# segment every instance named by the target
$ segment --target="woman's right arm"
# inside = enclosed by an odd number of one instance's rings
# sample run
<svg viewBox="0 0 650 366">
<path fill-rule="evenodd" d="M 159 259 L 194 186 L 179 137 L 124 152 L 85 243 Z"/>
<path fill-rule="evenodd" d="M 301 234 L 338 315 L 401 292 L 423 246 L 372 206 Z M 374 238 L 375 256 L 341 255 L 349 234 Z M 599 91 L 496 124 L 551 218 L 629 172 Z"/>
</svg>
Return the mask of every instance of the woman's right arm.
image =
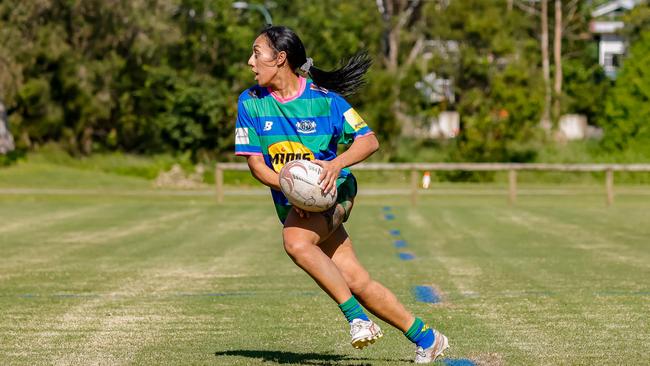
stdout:
<svg viewBox="0 0 650 366">
<path fill-rule="evenodd" d="M 247 158 L 248 165 L 252 174 L 257 180 L 275 190 L 281 191 L 279 180 L 279 174 L 267 166 L 264 160 L 264 157 L 259 155 L 249 155 Z M 295 206 L 293 207 L 300 217 L 310 217 L 309 212 L 302 210 Z"/>
<path fill-rule="evenodd" d="M 247 162 L 251 172 L 253 176 L 263 184 L 273 189 L 280 191 L 279 174 L 277 173 L 267 166 L 264 160 L 264 157 L 259 155 L 249 155 L 247 158 Z"/>
</svg>

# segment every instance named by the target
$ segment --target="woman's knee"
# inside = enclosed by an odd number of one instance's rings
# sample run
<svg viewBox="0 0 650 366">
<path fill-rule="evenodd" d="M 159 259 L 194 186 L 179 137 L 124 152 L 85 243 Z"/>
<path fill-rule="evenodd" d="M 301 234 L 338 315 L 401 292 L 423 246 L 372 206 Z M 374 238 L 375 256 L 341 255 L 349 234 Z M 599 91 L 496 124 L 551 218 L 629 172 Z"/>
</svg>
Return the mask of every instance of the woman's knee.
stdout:
<svg viewBox="0 0 650 366">
<path fill-rule="evenodd" d="M 294 239 L 286 236 L 282 239 L 284 239 L 284 248 L 286 252 L 290 257 L 294 258 L 298 258 L 302 256 L 307 250 L 309 246 L 313 245 L 305 241 Z"/>
<path fill-rule="evenodd" d="M 368 272 L 364 271 L 360 271 L 349 275 L 345 275 L 344 277 L 349 288 L 351 292 L 355 295 L 360 295 L 367 290 L 372 281 L 372 280 Z"/>
</svg>

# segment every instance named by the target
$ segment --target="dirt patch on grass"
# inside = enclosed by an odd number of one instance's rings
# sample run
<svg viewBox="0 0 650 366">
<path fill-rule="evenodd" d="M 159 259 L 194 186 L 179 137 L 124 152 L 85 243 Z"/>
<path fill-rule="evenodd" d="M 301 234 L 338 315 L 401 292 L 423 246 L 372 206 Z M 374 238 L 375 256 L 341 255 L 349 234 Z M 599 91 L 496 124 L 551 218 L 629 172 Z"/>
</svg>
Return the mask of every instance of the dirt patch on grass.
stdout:
<svg viewBox="0 0 650 366">
<path fill-rule="evenodd" d="M 481 354 L 473 356 L 471 358 L 477 366 L 501 366 L 505 365 L 505 361 L 502 355 L 495 353 L 488 353 L 484 354 Z"/>
</svg>

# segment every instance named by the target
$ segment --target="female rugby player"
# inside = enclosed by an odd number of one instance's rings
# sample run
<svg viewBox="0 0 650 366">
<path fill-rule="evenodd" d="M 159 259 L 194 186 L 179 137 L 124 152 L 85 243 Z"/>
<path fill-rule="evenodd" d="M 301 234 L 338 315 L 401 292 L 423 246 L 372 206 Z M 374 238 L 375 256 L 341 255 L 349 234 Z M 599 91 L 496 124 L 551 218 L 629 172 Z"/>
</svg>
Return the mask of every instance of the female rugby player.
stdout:
<svg viewBox="0 0 650 366">
<path fill-rule="evenodd" d="M 339 69 L 328 72 L 314 66 L 298 36 L 287 27 L 272 26 L 264 29 L 255 40 L 248 64 L 255 75 L 256 85 L 244 91 L 238 99 L 235 154 L 246 156 L 252 175 L 262 183 L 270 187 L 277 214 L 284 226 L 283 235 L 284 248 L 293 261 L 315 280 L 318 285 L 338 304 L 350 324 L 351 343 L 356 348 L 363 348 L 383 335 L 380 327 L 367 317 L 364 308 L 379 318 L 402 331 L 409 340 L 416 344 L 415 363 L 433 362 L 448 346 L 448 340 L 442 333 L 430 328 L 419 318 L 413 316 L 398 300 L 393 293 L 372 278 L 356 257 L 351 240 L 342 224 L 349 217 L 357 190 L 356 180 L 347 168 L 366 159 L 378 149 L 379 145 L 375 136 L 364 121 L 342 96 L 353 94 L 362 84 L 364 75 L 372 62 L 365 52 L 358 53 Z M 324 213 L 309 213 L 291 206 L 280 190 L 278 173 L 284 164 L 295 159 L 308 159 L 322 167 L 321 186 L 325 192 L 337 191 L 337 205 Z M 337 156 L 337 144 L 350 145 L 345 152 Z"/>
</svg>

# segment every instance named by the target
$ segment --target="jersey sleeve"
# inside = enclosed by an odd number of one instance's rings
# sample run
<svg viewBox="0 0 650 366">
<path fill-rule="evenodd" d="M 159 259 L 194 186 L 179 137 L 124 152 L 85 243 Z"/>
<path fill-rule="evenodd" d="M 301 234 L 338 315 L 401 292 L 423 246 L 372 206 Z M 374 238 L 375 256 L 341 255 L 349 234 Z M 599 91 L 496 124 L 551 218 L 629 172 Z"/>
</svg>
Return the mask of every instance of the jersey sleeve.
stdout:
<svg viewBox="0 0 650 366">
<path fill-rule="evenodd" d="M 262 151 L 258 134 L 254 122 L 250 117 L 240 97 L 238 104 L 238 108 L 235 132 L 235 155 L 262 155 Z"/>
<path fill-rule="evenodd" d="M 342 125 L 340 137 L 338 143 L 341 144 L 349 144 L 359 137 L 365 136 L 373 133 L 361 116 L 357 113 L 355 109 L 350 106 L 351 105 L 340 96 L 336 101 L 339 113 L 341 113 L 341 121 Z"/>
</svg>

